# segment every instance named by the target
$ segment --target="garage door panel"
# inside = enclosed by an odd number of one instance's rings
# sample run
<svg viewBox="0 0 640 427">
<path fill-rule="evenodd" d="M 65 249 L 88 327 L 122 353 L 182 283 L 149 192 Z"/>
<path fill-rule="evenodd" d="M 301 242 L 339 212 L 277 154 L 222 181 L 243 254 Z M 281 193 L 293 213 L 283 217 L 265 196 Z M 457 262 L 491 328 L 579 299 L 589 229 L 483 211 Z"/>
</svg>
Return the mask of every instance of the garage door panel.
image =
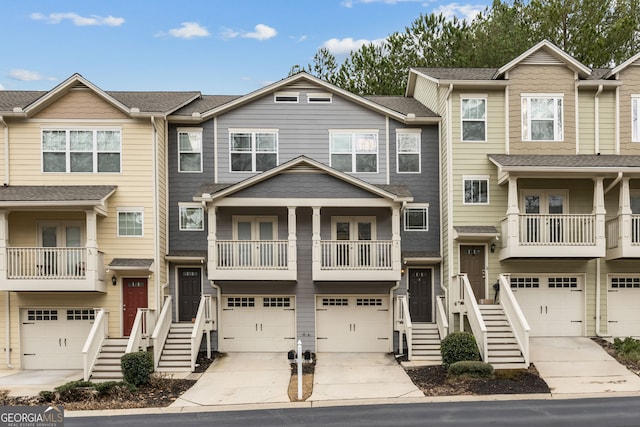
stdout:
<svg viewBox="0 0 640 427">
<path fill-rule="evenodd" d="M 389 311 L 388 296 L 366 296 L 318 296 L 316 303 L 317 311 L 316 315 L 317 347 L 317 352 L 389 352 L 390 340 Z"/>
<path fill-rule="evenodd" d="M 295 316 L 294 297 L 252 296 L 228 296 L 224 298 L 225 307 L 222 313 L 222 340 L 221 345 L 223 351 L 232 352 L 260 351 L 271 352 L 289 351 L 295 347 Z"/>
<path fill-rule="evenodd" d="M 615 337 L 640 337 L 640 277 L 628 276 L 623 277 L 613 277 L 609 279 L 608 300 L 608 306 L 607 315 L 609 328 L 608 333 Z"/>
</svg>

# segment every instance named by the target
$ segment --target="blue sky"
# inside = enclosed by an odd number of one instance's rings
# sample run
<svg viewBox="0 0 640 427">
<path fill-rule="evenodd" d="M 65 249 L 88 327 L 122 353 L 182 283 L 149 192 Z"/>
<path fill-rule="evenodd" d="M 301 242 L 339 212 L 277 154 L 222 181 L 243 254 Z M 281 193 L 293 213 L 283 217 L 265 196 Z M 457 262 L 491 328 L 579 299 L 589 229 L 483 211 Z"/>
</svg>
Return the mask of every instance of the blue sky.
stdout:
<svg viewBox="0 0 640 427">
<path fill-rule="evenodd" d="M 379 40 L 396 31 L 402 31 L 422 13 L 441 12 L 450 17 L 469 18 L 485 8 L 490 0 L 462 0 L 458 3 L 443 0 L 214 0 L 168 1 L 112 0 L 107 1 L 17 0 L 2 3 L 0 36 L 4 43 L 0 63 L 0 90 L 49 90 L 76 72 L 105 90 L 156 90 L 161 91 L 198 90 L 205 94 L 242 95 L 286 77 L 294 64 L 309 64 L 319 47 L 326 47 L 340 59 L 363 43 Z"/>
</svg>

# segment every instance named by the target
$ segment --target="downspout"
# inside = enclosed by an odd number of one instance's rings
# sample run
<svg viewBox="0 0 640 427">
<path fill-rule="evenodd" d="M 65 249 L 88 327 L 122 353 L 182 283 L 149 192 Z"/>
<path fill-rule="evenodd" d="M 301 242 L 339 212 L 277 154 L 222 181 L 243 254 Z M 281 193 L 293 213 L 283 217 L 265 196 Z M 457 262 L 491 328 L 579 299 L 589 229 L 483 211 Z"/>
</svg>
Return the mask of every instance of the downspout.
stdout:
<svg viewBox="0 0 640 427">
<path fill-rule="evenodd" d="M 14 367 L 11 363 L 11 344 L 10 321 L 10 291 L 6 291 L 6 309 L 5 307 L 6 318 L 5 322 L 6 328 L 6 338 L 5 344 L 6 360 L 6 364 L 8 369 L 14 369 Z"/>
<path fill-rule="evenodd" d="M 615 154 L 620 154 L 620 110 L 619 105 L 620 87 L 618 86 L 615 93 Z"/>
<path fill-rule="evenodd" d="M 209 280 L 211 287 L 215 289 L 216 293 L 216 312 L 215 327 L 218 332 L 217 337 L 221 336 L 220 335 L 220 324 L 219 320 L 221 315 L 222 306 L 221 301 L 221 289 L 213 280 Z M 216 350 L 220 351 L 219 343 L 219 339 L 216 339 Z M 205 263 L 206 266 L 206 260 Z"/>
<path fill-rule="evenodd" d="M 447 271 L 443 271 L 443 275 L 446 275 L 446 280 L 442 280 L 440 285 L 444 292 L 447 303 L 448 321 L 451 326 L 455 324 L 451 308 L 452 302 L 449 297 L 449 287 L 452 275 L 453 255 L 453 242 L 452 238 L 453 226 L 453 194 L 452 185 L 453 187 L 452 156 L 453 151 L 452 144 L 452 113 L 451 96 L 454 89 L 454 85 L 450 84 L 445 97 L 446 102 L 447 128 L 446 148 L 447 152 L 447 204 L 447 223 L 448 238 L 446 239 L 448 259 Z"/>
<path fill-rule="evenodd" d="M 3 116 L 0 116 L 0 123 L 4 128 L 4 149 L 5 159 L 4 157 L 5 176 L 4 185 L 7 186 L 10 184 L 9 161 L 9 131 L 7 123 L 5 121 Z"/>
<path fill-rule="evenodd" d="M 614 180 L 614 181 L 609 184 L 605 190 L 604 188 L 604 193 L 605 195 L 614 187 L 620 182 L 623 176 L 623 172 L 618 172 L 617 176 Z"/>
<path fill-rule="evenodd" d="M 599 85 L 595 95 L 594 106 L 594 114 L 595 128 L 594 130 L 595 134 L 594 136 L 595 154 L 600 154 L 600 141 L 599 134 L 600 130 L 599 121 L 599 97 L 603 90 L 603 85 Z"/>
<path fill-rule="evenodd" d="M 393 336 L 394 328 L 394 309 L 397 307 L 394 303 L 394 292 L 399 288 L 401 281 L 396 281 L 395 285 L 390 288 L 389 295 L 390 296 L 389 303 L 392 308 L 390 311 L 389 309 L 390 315 L 391 331 Z M 400 334 L 398 338 L 398 354 L 402 354 L 403 350 L 402 334 Z M 390 351 L 395 353 L 395 349 L 393 347 L 393 338 L 391 341 L 391 347 Z"/>
<path fill-rule="evenodd" d="M 597 258 L 596 261 L 596 308 L 595 306 L 596 311 L 595 315 L 596 321 L 595 330 L 596 336 L 604 338 L 611 337 L 611 335 L 601 333 L 600 329 L 601 325 L 601 310 L 600 306 L 601 290 L 600 288 L 601 284 L 601 280 L 600 276 L 601 272 L 601 258 Z"/>
<path fill-rule="evenodd" d="M 153 187 L 154 223 L 154 258 L 159 266 L 160 257 L 159 252 L 159 238 L 158 236 L 160 231 L 158 227 L 159 221 L 158 188 L 158 177 L 157 140 L 156 120 L 154 116 L 150 117 L 152 129 L 152 147 L 153 157 L 152 161 L 153 167 Z M 156 312 L 160 313 L 163 303 L 160 299 L 160 269 L 156 267 L 156 271 L 154 274 L 154 293 Z"/>
</svg>

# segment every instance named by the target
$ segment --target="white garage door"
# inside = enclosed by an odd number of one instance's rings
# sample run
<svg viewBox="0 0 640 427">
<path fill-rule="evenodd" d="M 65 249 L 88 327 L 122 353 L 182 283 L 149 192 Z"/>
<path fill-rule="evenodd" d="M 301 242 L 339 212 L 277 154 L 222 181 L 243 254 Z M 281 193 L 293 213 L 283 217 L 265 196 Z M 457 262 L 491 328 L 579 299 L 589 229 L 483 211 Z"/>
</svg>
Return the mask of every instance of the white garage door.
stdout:
<svg viewBox="0 0 640 427">
<path fill-rule="evenodd" d="M 220 344 L 222 351 L 231 352 L 273 352 L 288 351 L 295 348 L 295 297 L 253 296 L 224 296 L 223 303 L 222 322 L 221 326 L 222 338 Z"/>
<path fill-rule="evenodd" d="M 389 307 L 389 297 L 377 295 L 353 296 L 331 295 L 333 296 L 318 296 L 316 300 L 316 324 L 317 352 L 389 352 L 391 344 L 391 329 Z"/>
<path fill-rule="evenodd" d="M 609 329 L 608 333 L 615 337 L 636 337 L 640 336 L 640 277 L 611 277 L 609 281 L 608 296 L 608 305 L 607 314 Z"/>
<path fill-rule="evenodd" d="M 543 276 L 515 277 L 511 276 L 511 288 L 531 328 L 530 336 L 584 336 L 584 305 L 583 278 L 574 276 Z"/>
<path fill-rule="evenodd" d="M 21 353 L 23 369 L 83 369 L 83 360 L 82 349 L 88 336 L 94 320 L 94 310 L 86 308 L 71 309 L 67 308 L 32 308 L 20 310 Z"/>
</svg>

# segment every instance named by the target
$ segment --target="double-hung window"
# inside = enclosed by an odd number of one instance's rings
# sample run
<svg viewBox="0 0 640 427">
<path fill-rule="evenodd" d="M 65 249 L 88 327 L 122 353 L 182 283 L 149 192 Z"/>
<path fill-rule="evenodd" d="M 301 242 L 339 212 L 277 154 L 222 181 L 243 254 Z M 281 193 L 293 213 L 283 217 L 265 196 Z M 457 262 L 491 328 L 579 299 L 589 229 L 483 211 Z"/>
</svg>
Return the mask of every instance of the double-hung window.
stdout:
<svg viewBox="0 0 640 427">
<path fill-rule="evenodd" d="M 486 141 L 486 98 L 461 98 L 461 117 L 462 141 Z"/>
<path fill-rule="evenodd" d="M 77 173 L 116 173 L 121 171 L 121 131 L 117 129 L 42 129 L 42 172 Z"/>
<path fill-rule="evenodd" d="M 202 128 L 179 128 L 178 133 L 179 172 L 202 172 Z"/>
<path fill-rule="evenodd" d="M 352 131 L 344 130 L 330 130 L 330 149 L 331 167 L 343 172 L 354 172 L 358 173 L 371 172 L 376 173 L 378 170 L 378 135 L 377 131 L 367 130 L 356 130 Z"/>
<path fill-rule="evenodd" d="M 530 95 L 522 96 L 522 139 L 525 141 L 563 141 L 563 99 L 561 95 L 539 95 Z"/>
<path fill-rule="evenodd" d="M 640 95 L 633 95 L 632 98 L 632 142 L 640 142 Z"/>
<path fill-rule="evenodd" d="M 404 210 L 404 231 L 428 231 L 428 204 L 409 204 Z"/>
<path fill-rule="evenodd" d="M 236 172 L 258 172 L 270 169 L 277 165 L 278 149 L 278 130 L 230 130 L 230 170 Z"/>
<path fill-rule="evenodd" d="M 179 231 L 200 231 L 204 230 L 204 209 L 200 206 L 188 204 L 182 205 L 182 203 L 179 207 Z"/>
<path fill-rule="evenodd" d="M 421 155 L 420 151 L 421 145 L 421 135 L 419 129 L 405 129 L 397 131 L 397 173 L 421 173 Z"/>
<path fill-rule="evenodd" d="M 488 185 L 489 179 L 485 176 L 463 176 L 463 204 L 480 204 L 484 205 L 489 204 L 489 192 Z"/>
<path fill-rule="evenodd" d="M 143 216 L 144 212 L 142 208 L 118 208 L 117 225 L 118 237 L 143 237 Z"/>
</svg>

